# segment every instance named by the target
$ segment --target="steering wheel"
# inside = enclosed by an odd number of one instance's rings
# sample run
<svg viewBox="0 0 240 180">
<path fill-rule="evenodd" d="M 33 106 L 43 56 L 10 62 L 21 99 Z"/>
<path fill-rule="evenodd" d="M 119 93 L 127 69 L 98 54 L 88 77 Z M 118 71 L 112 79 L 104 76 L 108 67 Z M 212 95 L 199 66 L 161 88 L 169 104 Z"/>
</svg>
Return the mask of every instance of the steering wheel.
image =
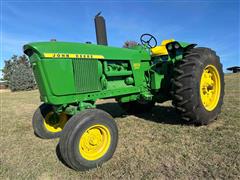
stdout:
<svg viewBox="0 0 240 180">
<path fill-rule="evenodd" d="M 149 48 L 153 48 L 157 46 L 157 42 L 156 38 L 152 35 L 147 33 L 143 34 L 142 34 L 140 38 L 140 40 L 143 46 L 144 45 L 145 45 Z M 153 42 L 153 46 L 152 44 Z"/>
</svg>

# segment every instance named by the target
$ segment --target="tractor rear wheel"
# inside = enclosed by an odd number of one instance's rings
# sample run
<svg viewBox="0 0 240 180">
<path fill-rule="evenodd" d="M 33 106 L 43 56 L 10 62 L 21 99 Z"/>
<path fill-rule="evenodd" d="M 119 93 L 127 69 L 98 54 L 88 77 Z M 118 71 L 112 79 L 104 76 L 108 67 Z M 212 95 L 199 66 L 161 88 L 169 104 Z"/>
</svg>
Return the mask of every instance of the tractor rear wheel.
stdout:
<svg viewBox="0 0 240 180">
<path fill-rule="evenodd" d="M 43 104 L 39 106 L 39 107 L 35 112 L 32 119 L 32 124 L 34 131 L 35 134 L 39 137 L 45 139 L 49 139 L 56 138 L 60 136 L 63 129 L 68 119 L 68 116 L 63 112 L 59 114 L 56 114 L 53 110 L 52 106 L 47 104 Z"/>
<path fill-rule="evenodd" d="M 75 170 L 86 170 L 100 166 L 111 158 L 115 151 L 117 145 L 118 139 L 118 131 L 117 126 L 114 120 L 111 115 L 106 112 L 102 110 L 94 109 L 87 109 L 73 116 L 67 123 L 64 129 L 61 137 L 59 143 L 59 148 L 60 154 L 64 162 L 71 168 Z"/>
<path fill-rule="evenodd" d="M 173 95 L 173 103 L 176 108 L 180 113 L 182 117 L 182 119 L 194 124 L 199 125 L 206 125 L 216 119 L 221 110 L 221 107 L 223 103 L 224 89 L 224 77 L 223 73 L 222 66 L 218 57 L 215 52 L 208 48 L 195 48 L 187 51 L 184 55 L 183 60 L 177 62 L 174 71 L 174 78 L 172 79 L 173 89 L 172 93 Z"/>
<path fill-rule="evenodd" d="M 132 101 L 124 103 L 119 103 L 119 104 L 123 110 L 125 110 L 127 113 L 132 114 L 139 114 L 151 111 L 152 108 L 154 107 L 155 103 L 154 101 L 139 101 L 135 100 L 137 101 Z"/>
</svg>

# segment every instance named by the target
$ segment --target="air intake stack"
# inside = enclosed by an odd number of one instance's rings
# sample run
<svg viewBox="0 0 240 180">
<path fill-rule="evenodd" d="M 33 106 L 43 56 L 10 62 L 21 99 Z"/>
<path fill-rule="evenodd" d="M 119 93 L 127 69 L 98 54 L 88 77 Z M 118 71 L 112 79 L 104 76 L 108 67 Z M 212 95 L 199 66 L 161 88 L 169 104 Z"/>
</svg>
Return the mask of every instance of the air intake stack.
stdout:
<svg viewBox="0 0 240 180">
<path fill-rule="evenodd" d="M 106 46 L 108 45 L 107 40 L 107 36 L 106 29 L 105 20 L 103 16 L 100 16 L 101 12 L 99 12 L 95 17 L 94 19 L 95 23 L 96 37 L 98 46 L 99 45 L 106 45 Z"/>
</svg>

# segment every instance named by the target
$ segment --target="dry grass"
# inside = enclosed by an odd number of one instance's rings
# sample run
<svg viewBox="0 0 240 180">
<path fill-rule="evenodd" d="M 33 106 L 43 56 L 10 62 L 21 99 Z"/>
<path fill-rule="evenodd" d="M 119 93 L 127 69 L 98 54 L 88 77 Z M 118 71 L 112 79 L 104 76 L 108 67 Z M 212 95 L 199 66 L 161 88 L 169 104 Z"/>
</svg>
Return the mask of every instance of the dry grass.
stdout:
<svg viewBox="0 0 240 180">
<path fill-rule="evenodd" d="M 1 137 L 0 147 L 1 155 L 0 163 L 1 163 L 0 179 L 120 179 L 164 179 L 168 178 L 193 179 L 213 178 L 236 179 L 240 178 L 240 80 L 240 74 L 225 75 L 226 89 L 224 103 L 222 112 L 217 121 L 208 126 L 201 127 L 197 127 L 182 125 L 177 114 L 171 106 L 169 102 L 156 106 L 151 113 L 145 114 L 140 117 L 132 116 L 122 116 L 122 111 L 114 101 L 106 101 L 98 107 L 105 109 L 115 117 L 119 128 L 119 143 L 113 158 L 102 167 L 86 172 L 76 172 L 63 165 L 58 159 L 55 152 L 58 139 L 52 140 L 42 140 L 34 136 L 31 125 L 31 119 L 34 111 L 40 103 L 38 91 L 12 93 L 8 92 L 1 92 L 1 129 L 0 133 Z"/>
</svg>

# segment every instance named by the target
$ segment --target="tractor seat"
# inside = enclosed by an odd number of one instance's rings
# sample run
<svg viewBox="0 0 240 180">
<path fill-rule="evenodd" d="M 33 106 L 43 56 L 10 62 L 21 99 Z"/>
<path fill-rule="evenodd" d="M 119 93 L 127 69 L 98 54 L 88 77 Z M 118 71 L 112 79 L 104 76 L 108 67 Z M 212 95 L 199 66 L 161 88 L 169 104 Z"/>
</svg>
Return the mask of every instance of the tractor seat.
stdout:
<svg viewBox="0 0 240 180">
<path fill-rule="evenodd" d="M 163 40 L 160 46 L 157 46 L 153 48 L 151 48 L 152 56 L 155 56 L 168 55 L 168 52 L 166 48 L 166 44 L 170 43 L 171 42 L 175 41 L 174 39 L 171 39 L 167 40 Z"/>
</svg>

